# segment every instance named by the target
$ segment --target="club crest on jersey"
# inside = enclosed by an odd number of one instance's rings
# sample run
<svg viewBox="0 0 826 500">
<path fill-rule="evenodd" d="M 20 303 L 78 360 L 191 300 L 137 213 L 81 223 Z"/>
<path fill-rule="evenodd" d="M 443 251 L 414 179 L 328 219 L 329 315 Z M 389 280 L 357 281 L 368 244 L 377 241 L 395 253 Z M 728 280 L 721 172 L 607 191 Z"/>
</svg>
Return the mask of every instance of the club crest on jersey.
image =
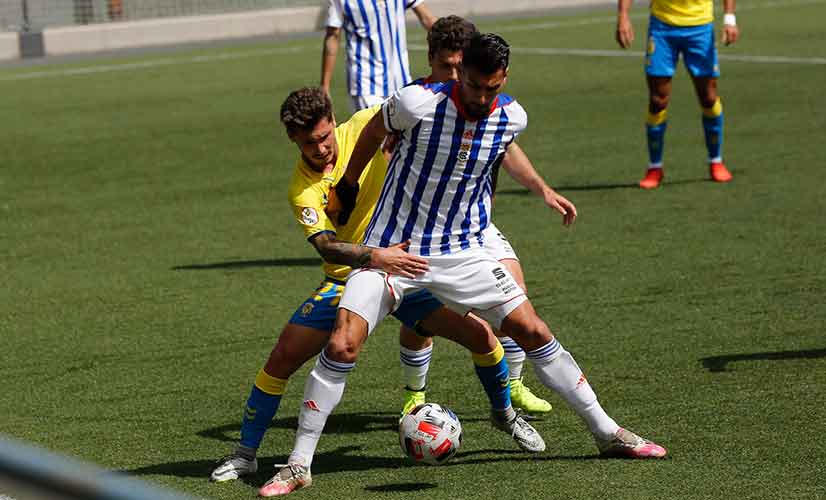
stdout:
<svg viewBox="0 0 826 500">
<path fill-rule="evenodd" d="M 304 207 L 301 212 L 301 218 L 303 222 L 308 225 L 314 225 L 318 223 L 319 219 L 318 214 L 314 208 L 310 207 Z"/>
<path fill-rule="evenodd" d="M 457 154 L 457 158 L 458 162 L 463 163 L 467 162 L 469 158 L 469 154 L 472 144 L 470 143 L 462 143 L 459 148 L 459 152 Z"/>
<path fill-rule="evenodd" d="M 472 140 L 474 135 L 473 131 L 469 130 L 468 130 L 463 133 L 463 137 L 461 137 L 465 140 Z"/>
</svg>

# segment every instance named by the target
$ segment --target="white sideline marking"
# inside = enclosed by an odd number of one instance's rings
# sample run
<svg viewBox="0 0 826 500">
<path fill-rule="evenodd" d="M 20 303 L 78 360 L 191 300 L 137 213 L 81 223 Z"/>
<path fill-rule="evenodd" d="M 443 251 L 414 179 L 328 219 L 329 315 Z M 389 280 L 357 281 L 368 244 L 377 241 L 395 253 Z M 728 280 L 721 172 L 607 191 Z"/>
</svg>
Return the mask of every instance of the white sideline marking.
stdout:
<svg viewBox="0 0 826 500">
<path fill-rule="evenodd" d="M 265 49 L 242 52 L 234 52 L 185 58 L 166 58 L 133 63 L 92 66 L 71 69 L 30 72 L 7 75 L 0 74 L 0 81 L 17 81 L 43 78 L 73 76 L 134 70 L 183 64 L 242 59 L 266 55 L 296 53 L 304 51 L 303 47 Z M 516 47 L 512 50 L 516 53 L 543 55 L 574 55 L 586 57 L 642 57 L 643 53 L 638 51 L 546 48 L 522 48 Z M 718 59 L 749 63 L 821 65 L 826 64 L 826 58 L 820 57 L 753 56 L 745 55 L 732 55 L 720 54 Z M 527 31 L 589 25 L 615 22 L 615 16 L 602 16 L 583 19 L 522 25 L 502 26 L 496 31 L 507 32 Z M 826 3 L 826 0 L 771 0 L 769 1 L 738 7 L 738 11 L 768 8 L 817 4 Z M 427 50 L 425 45 L 409 45 L 409 50 L 420 51 Z M 648 12 L 631 14 L 633 18 L 648 17 Z"/>
<path fill-rule="evenodd" d="M 612 50 L 561 48 L 547 48 L 513 47 L 511 51 L 517 54 L 538 55 L 552 55 L 594 57 L 624 57 L 641 58 L 645 55 L 642 51 Z M 718 54 L 718 59 L 740 62 L 770 64 L 794 64 L 817 65 L 826 65 L 826 57 L 797 57 L 775 56 L 737 55 Z M 412 45 L 408 48 L 413 51 L 425 51 L 427 46 L 417 45 Z"/>
<path fill-rule="evenodd" d="M 303 47 L 293 47 L 289 48 L 277 48 L 240 52 L 234 52 L 185 58 L 172 58 L 151 60 L 134 63 L 94 66 L 71 69 L 42 71 L 0 76 L 0 81 L 11 81 L 55 77 L 84 75 L 142 69 L 190 63 L 197 63 L 248 58 L 267 55 L 295 53 L 303 51 Z"/>
</svg>

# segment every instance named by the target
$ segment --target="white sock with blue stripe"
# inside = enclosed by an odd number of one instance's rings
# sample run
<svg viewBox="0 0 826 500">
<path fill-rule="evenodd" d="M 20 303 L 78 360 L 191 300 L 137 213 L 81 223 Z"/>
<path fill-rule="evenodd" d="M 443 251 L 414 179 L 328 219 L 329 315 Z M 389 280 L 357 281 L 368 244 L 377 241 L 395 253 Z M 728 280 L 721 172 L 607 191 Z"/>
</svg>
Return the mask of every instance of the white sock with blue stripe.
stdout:
<svg viewBox="0 0 826 500">
<path fill-rule="evenodd" d="M 508 365 L 510 373 L 509 378 L 513 379 L 517 379 L 521 378 L 522 369 L 526 358 L 526 354 L 524 350 L 509 337 L 498 337 L 504 349 L 504 355 Z"/>
<path fill-rule="evenodd" d="M 289 463 L 296 462 L 303 463 L 306 467 L 310 467 L 319 440 L 328 417 L 340 401 L 344 391 L 347 375 L 354 367 L 356 363 L 342 363 L 331 360 L 326 357 L 326 353 L 322 351 L 306 381 L 304 391 L 304 401 L 300 412 L 294 448 L 289 458 Z"/>
<path fill-rule="evenodd" d="M 423 390 L 426 385 L 427 375 L 432 354 L 433 346 L 431 345 L 419 351 L 409 349 L 400 345 L 400 359 L 403 370 L 404 381 L 407 388 L 411 390 L 418 391 Z"/>
<path fill-rule="evenodd" d="M 574 359 L 561 345 L 554 337 L 551 342 L 533 351 L 527 352 L 527 357 L 532 360 L 537 375 L 542 383 L 560 395 L 586 423 L 593 434 L 600 439 L 610 439 L 619 428 L 615 421 L 602 409 L 593 390 Z"/>
</svg>

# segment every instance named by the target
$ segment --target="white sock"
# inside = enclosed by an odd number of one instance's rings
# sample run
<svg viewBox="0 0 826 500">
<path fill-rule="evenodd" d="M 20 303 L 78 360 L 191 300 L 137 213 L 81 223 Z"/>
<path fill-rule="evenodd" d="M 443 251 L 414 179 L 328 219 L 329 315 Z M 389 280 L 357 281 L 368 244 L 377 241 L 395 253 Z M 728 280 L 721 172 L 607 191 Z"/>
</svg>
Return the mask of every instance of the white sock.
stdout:
<svg viewBox="0 0 826 500">
<path fill-rule="evenodd" d="M 526 358 L 526 354 L 524 350 L 509 337 L 498 337 L 504 349 L 504 356 L 508 365 L 509 371 L 509 378 L 513 379 L 517 379 L 521 378 L 522 369 Z"/>
<path fill-rule="evenodd" d="M 554 338 L 550 343 L 526 354 L 533 362 L 536 374 L 542 383 L 556 392 L 564 399 L 585 422 L 595 437 L 603 440 L 612 438 L 619 428 L 616 422 L 606 414 L 599 403 L 595 394 L 573 357 Z"/>
<path fill-rule="evenodd" d="M 327 358 L 323 350 L 306 381 L 304 391 L 304 401 L 300 412 L 294 448 L 289 458 L 288 463 L 299 462 L 310 468 L 317 445 L 328 417 L 340 401 L 344 391 L 347 374 L 353 369 L 355 363 L 340 363 Z"/>
<path fill-rule="evenodd" d="M 427 375 L 432 354 L 433 346 L 431 345 L 419 351 L 409 349 L 400 345 L 400 359 L 403 370 L 403 375 L 405 384 L 408 389 L 416 391 L 424 389 L 426 384 Z"/>
</svg>

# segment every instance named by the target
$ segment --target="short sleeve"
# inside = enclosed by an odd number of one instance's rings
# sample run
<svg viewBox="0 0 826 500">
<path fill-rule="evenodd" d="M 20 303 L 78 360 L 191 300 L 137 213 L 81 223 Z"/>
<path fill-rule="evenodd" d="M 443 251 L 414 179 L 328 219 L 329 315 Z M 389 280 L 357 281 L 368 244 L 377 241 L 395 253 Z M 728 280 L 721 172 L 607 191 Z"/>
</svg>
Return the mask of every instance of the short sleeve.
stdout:
<svg viewBox="0 0 826 500">
<path fill-rule="evenodd" d="M 419 117 L 414 113 L 416 107 L 416 94 L 419 89 L 418 86 L 412 85 L 398 90 L 382 104 L 382 112 L 385 128 L 390 131 L 395 132 L 400 132 L 410 129 L 419 121 Z"/>
<path fill-rule="evenodd" d="M 328 11 L 326 27 L 341 28 L 344 23 L 342 0 L 328 0 Z"/>
<path fill-rule="evenodd" d="M 331 232 L 335 233 L 336 229 L 332 222 L 327 216 L 323 209 L 319 207 L 292 205 L 292 208 L 297 221 L 303 230 L 306 238 L 309 238 L 321 232 Z"/>
<path fill-rule="evenodd" d="M 423 3 L 423 0 L 405 0 L 405 9 L 411 9 L 416 7 Z"/>
</svg>

